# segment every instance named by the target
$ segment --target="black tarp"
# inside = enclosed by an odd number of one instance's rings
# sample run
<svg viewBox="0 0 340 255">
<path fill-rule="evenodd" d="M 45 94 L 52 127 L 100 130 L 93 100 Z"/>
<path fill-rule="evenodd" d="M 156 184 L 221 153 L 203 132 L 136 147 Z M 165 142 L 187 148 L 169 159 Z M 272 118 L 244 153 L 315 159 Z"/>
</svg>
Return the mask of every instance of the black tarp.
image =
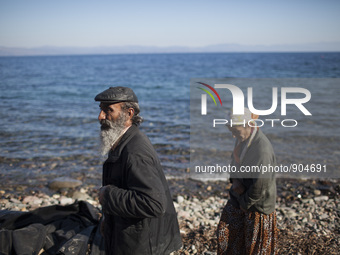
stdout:
<svg viewBox="0 0 340 255">
<path fill-rule="evenodd" d="M 73 204 L 64 206 L 56 205 L 39 208 L 33 211 L 27 212 L 21 212 L 5 210 L 0 211 L 0 255 L 19 255 L 38 254 L 43 250 L 43 255 L 56 254 L 80 254 L 105 255 L 104 246 L 104 240 L 100 233 L 100 221 L 99 217 L 100 213 L 97 209 L 90 204 L 84 201 L 79 201 Z"/>
</svg>

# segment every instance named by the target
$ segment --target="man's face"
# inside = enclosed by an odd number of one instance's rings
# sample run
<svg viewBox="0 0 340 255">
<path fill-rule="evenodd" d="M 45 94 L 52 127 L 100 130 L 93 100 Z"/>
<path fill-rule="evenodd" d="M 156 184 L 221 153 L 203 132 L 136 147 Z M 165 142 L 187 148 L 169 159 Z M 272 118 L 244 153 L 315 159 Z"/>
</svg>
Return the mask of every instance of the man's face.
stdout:
<svg viewBox="0 0 340 255">
<path fill-rule="evenodd" d="M 251 133 L 251 127 L 248 126 L 244 127 L 241 125 L 237 125 L 235 126 L 231 126 L 233 127 L 228 126 L 229 131 L 232 132 L 233 137 L 237 138 L 239 142 L 243 142 L 249 138 Z"/>
<path fill-rule="evenodd" d="M 99 121 L 106 120 L 114 122 L 118 119 L 122 109 L 121 110 L 122 103 L 110 104 L 101 103 L 99 107 L 100 107 L 100 113 L 98 117 Z"/>
<path fill-rule="evenodd" d="M 107 154 L 112 147 L 118 140 L 126 127 L 128 127 L 129 121 L 130 120 L 127 111 L 123 111 L 121 108 L 122 104 L 123 103 L 111 104 L 112 105 L 100 103 L 100 113 L 98 117 L 101 125 L 101 137 L 102 147 L 101 145 L 102 155 Z"/>
</svg>

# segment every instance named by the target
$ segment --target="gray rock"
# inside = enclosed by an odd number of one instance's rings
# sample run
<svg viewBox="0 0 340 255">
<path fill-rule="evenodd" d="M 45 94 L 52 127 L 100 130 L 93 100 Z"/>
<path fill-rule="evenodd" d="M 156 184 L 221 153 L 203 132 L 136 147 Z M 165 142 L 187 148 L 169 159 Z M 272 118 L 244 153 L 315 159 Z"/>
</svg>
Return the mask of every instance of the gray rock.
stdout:
<svg viewBox="0 0 340 255">
<path fill-rule="evenodd" d="M 190 223 L 189 223 L 186 225 L 190 228 L 188 229 L 194 230 L 194 226 Z"/>
<path fill-rule="evenodd" d="M 313 215 L 309 212 L 307 216 L 308 221 L 312 220 L 313 219 Z"/>
<path fill-rule="evenodd" d="M 204 218 L 204 216 L 198 211 L 197 211 L 193 214 L 198 218 Z"/>
<path fill-rule="evenodd" d="M 301 201 L 302 203 L 307 204 L 314 205 L 315 203 L 313 199 L 309 198 L 307 199 L 302 199 Z"/>
<path fill-rule="evenodd" d="M 196 229 L 199 225 L 200 227 L 200 222 L 198 220 L 194 220 L 193 223 L 193 225 Z"/>
<path fill-rule="evenodd" d="M 78 180 L 73 179 L 68 177 L 60 177 L 55 179 L 50 182 L 49 183 L 49 188 L 55 190 L 66 188 L 74 188 L 79 186 L 82 185 L 82 182 Z"/>
<path fill-rule="evenodd" d="M 329 218 L 329 215 L 325 213 L 321 215 L 319 215 L 319 219 L 322 220 Z"/>
<path fill-rule="evenodd" d="M 294 218 L 299 215 L 295 212 L 295 210 L 289 208 L 285 208 L 285 211 L 283 212 L 286 217 L 290 218 Z"/>
<path fill-rule="evenodd" d="M 216 252 L 206 251 L 205 250 L 204 255 L 217 255 L 217 253 Z"/>
<path fill-rule="evenodd" d="M 327 196 L 317 196 L 319 197 L 315 197 L 314 200 L 316 202 L 326 201 L 330 198 Z"/>
<path fill-rule="evenodd" d="M 23 199 L 23 203 L 25 204 L 36 205 L 40 205 L 43 201 L 43 199 L 33 196 L 27 196 Z"/>
<path fill-rule="evenodd" d="M 56 163 L 51 163 L 53 164 L 49 165 L 50 169 L 53 169 L 57 167 L 59 165 Z"/>
<path fill-rule="evenodd" d="M 64 205 L 71 204 L 74 202 L 73 199 L 68 197 L 62 196 L 60 199 L 60 205 Z"/>
<path fill-rule="evenodd" d="M 21 201 L 15 198 L 10 198 L 10 202 L 17 204 L 21 204 Z"/>
<path fill-rule="evenodd" d="M 178 211 L 178 216 L 179 218 L 188 219 L 190 216 L 190 212 L 188 211 L 187 211 L 182 210 Z"/>
<path fill-rule="evenodd" d="M 317 189 L 314 190 L 314 195 L 319 196 L 321 195 L 321 191 Z"/>
<path fill-rule="evenodd" d="M 79 191 L 75 191 L 77 192 L 74 192 L 72 198 L 76 200 L 81 200 L 85 201 L 90 200 L 94 200 L 87 194 Z"/>
<path fill-rule="evenodd" d="M 184 202 L 184 197 L 182 196 L 177 196 L 177 203 L 180 204 Z"/>
<path fill-rule="evenodd" d="M 60 198 L 60 194 L 55 194 L 51 197 L 54 199 L 59 199 Z"/>
</svg>

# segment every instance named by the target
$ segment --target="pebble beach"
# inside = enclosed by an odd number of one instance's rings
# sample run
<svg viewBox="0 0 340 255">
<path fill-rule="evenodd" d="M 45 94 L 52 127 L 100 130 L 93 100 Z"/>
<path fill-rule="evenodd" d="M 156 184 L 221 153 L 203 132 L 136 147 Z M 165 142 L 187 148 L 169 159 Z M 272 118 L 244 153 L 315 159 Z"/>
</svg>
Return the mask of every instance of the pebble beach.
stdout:
<svg viewBox="0 0 340 255">
<path fill-rule="evenodd" d="M 339 197 L 340 189 L 340 180 L 317 180 L 277 179 L 278 193 L 276 210 L 277 214 L 279 233 L 278 254 L 339 254 L 340 240 L 340 201 Z M 205 182 L 189 179 L 178 179 L 170 178 L 168 180 L 174 203 L 178 216 L 183 244 L 183 248 L 176 254 L 204 254 L 209 255 L 216 254 L 217 245 L 216 230 L 222 210 L 229 198 L 228 191 L 230 183 L 221 181 L 209 181 Z M 80 180 L 67 177 L 58 177 L 46 183 L 44 188 L 39 188 L 1 184 L 0 195 L 0 210 L 29 211 L 42 207 L 53 205 L 64 205 L 71 204 L 79 200 L 83 200 L 100 209 L 100 205 L 98 201 L 98 191 L 99 187 L 92 184 L 88 185 Z"/>
</svg>

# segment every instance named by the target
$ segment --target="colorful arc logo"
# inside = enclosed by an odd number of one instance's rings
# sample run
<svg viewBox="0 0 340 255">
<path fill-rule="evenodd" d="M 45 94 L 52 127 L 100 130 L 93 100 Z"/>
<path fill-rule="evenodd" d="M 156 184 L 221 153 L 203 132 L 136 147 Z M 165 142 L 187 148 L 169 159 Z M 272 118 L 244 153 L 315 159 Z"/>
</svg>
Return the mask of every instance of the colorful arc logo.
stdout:
<svg viewBox="0 0 340 255">
<path fill-rule="evenodd" d="M 222 107 L 222 102 L 220 97 L 216 90 L 211 86 L 207 84 L 200 82 L 196 82 L 198 83 L 205 86 L 210 89 L 210 90 L 214 92 L 214 93 L 217 97 L 218 98 L 221 105 Z M 202 90 L 206 92 L 213 100 L 215 104 L 216 105 L 217 105 L 216 101 L 214 97 L 209 90 L 203 88 L 197 87 L 197 88 Z"/>
<path fill-rule="evenodd" d="M 201 113 L 202 115 L 206 115 L 207 113 L 207 98 L 206 94 L 202 94 L 201 97 Z M 217 97 L 218 98 L 221 105 L 222 107 L 222 102 L 220 97 L 216 90 L 211 86 L 207 84 L 200 82 L 196 82 L 210 89 Z M 212 93 L 208 90 L 204 88 L 196 87 L 199 89 L 207 93 L 213 100 L 215 104 L 216 105 L 217 105 L 216 101 Z"/>
</svg>

